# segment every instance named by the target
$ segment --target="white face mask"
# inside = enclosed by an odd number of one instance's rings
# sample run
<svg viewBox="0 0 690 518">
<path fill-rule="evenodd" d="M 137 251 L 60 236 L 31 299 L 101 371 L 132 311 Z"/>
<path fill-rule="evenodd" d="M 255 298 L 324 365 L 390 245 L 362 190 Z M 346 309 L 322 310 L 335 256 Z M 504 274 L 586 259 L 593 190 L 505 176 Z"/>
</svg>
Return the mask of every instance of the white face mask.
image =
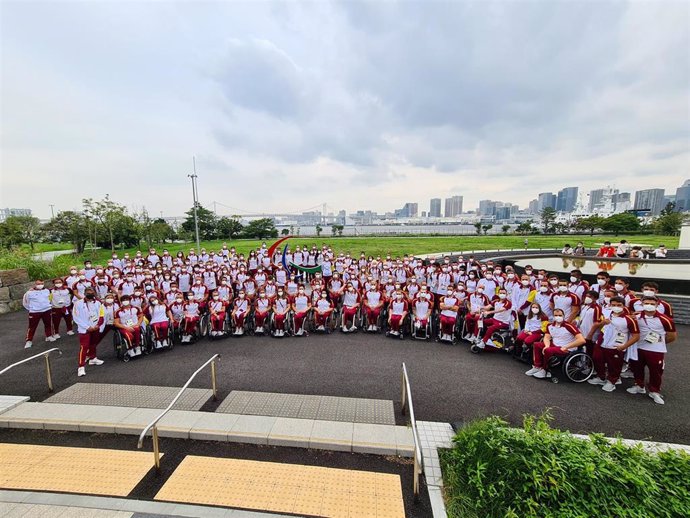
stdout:
<svg viewBox="0 0 690 518">
<path fill-rule="evenodd" d="M 213 300 L 218 301 L 220 297 L 219 296 L 215 296 L 214 295 Z"/>
<path fill-rule="evenodd" d="M 543 293 L 549 292 L 548 291 L 548 287 L 544 286 L 541 286 L 540 288 L 540 292 Z"/>
<path fill-rule="evenodd" d="M 526 286 L 525 287 L 529 285 L 529 280 L 522 280 L 521 282 L 522 286 Z"/>
<path fill-rule="evenodd" d="M 121 302 L 124 307 L 126 307 L 130 305 L 130 301 L 126 300 Z"/>
<path fill-rule="evenodd" d="M 648 312 L 652 312 L 656 311 L 656 305 L 652 304 L 644 304 L 643 307 L 644 310 Z"/>
<path fill-rule="evenodd" d="M 44 289 L 44 284 L 36 284 L 35 286 L 37 290 L 41 290 Z"/>
<path fill-rule="evenodd" d="M 614 286 L 616 291 L 620 292 L 624 290 L 625 288 L 625 286 L 620 284 L 617 284 Z"/>
<path fill-rule="evenodd" d="M 477 291 L 477 293 L 481 294 L 485 291 L 484 290 L 483 288 L 479 288 L 475 291 Z"/>
<path fill-rule="evenodd" d="M 507 273 L 507 277 L 510 279 L 512 279 L 516 276 L 514 274 L 510 273 L 508 275 Z"/>
<path fill-rule="evenodd" d="M 183 299 L 179 298 L 180 299 L 176 299 L 177 304 L 178 303 L 182 303 L 183 301 Z"/>
<path fill-rule="evenodd" d="M 562 323 L 564 319 L 564 317 L 562 316 L 554 316 L 554 321 L 560 323 Z"/>
<path fill-rule="evenodd" d="M 535 314 L 539 314 L 540 312 L 540 308 L 533 307 L 531 310 L 532 313 Z"/>
<path fill-rule="evenodd" d="M 606 279 L 597 279 L 597 284 L 600 286 L 605 286 L 607 282 Z"/>
<path fill-rule="evenodd" d="M 502 293 L 498 294 L 499 300 L 500 298 L 502 300 L 506 298 L 506 294 Z"/>
<path fill-rule="evenodd" d="M 559 292 L 564 293 L 568 291 L 568 287 L 566 286 L 559 286 Z"/>
<path fill-rule="evenodd" d="M 610 303 L 611 299 L 610 297 L 604 297 L 604 302 L 607 306 Z"/>
<path fill-rule="evenodd" d="M 593 301 L 591 297 L 585 297 L 584 302 L 584 303 L 588 305 L 592 303 Z"/>
<path fill-rule="evenodd" d="M 656 294 L 656 292 L 652 290 L 643 290 L 643 296 L 648 297 L 657 295 Z"/>
<path fill-rule="evenodd" d="M 611 308 L 612 312 L 618 314 L 624 311 L 624 308 L 620 306 L 615 306 Z"/>
<path fill-rule="evenodd" d="M 157 305 L 158 303 L 158 301 L 156 300 L 152 300 L 151 303 L 151 305 Z"/>
<path fill-rule="evenodd" d="M 106 299 L 105 298 L 105 303 L 109 305 L 113 304 L 114 300 L 110 298 Z"/>
<path fill-rule="evenodd" d="M 558 284 L 558 280 L 556 279 L 552 279 L 548 281 L 551 286 L 557 286 Z"/>
<path fill-rule="evenodd" d="M 578 278 L 574 276 L 572 276 L 571 275 L 570 280 L 572 283 L 576 283 L 578 280 Z"/>
</svg>

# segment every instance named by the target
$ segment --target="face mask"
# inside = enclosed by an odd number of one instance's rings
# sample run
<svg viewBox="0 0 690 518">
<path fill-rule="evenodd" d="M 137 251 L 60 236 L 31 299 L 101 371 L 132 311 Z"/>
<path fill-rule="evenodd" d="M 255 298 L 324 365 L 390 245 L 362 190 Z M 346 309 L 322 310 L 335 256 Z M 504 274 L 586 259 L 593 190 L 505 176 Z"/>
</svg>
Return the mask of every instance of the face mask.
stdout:
<svg viewBox="0 0 690 518">
<path fill-rule="evenodd" d="M 85 268 L 91 268 L 91 263 L 86 263 L 85 266 Z"/>
<path fill-rule="evenodd" d="M 242 299 L 245 298 L 245 294 L 241 294 L 238 296 Z"/>
<path fill-rule="evenodd" d="M 529 280 L 522 280 L 521 282 L 522 286 L 526 286 L 525 287 L 529 285 Z"/>
<path fill-rule="evenodd" d="M 214 300 L 216 301 L 219 300 L 220 297 L 218 296 L 214 296 L 213 299 Z"/>
<path fill-rule="evenodd" d="M 279 293 L 278 291 L 278 296 L 281 297 L 283 296 L 283 292 L 281 290 Z"/>
<path fill-rule="evenodd" d="M 503 293 L 501 293 L 498 295 L 499 299 L 503 300 L 505 299 L 507 295 Z"/>
<path fill-rule="evenodd" d="M 476 276 L 474 274 L 470 274 L 469 277 L 470 279 L 474 279 Z"/>
<path fill-rule="evenodd" d="M 128 300 L 124 300 L 126 301 L 122 301 L 122 306 L 125 307 L 129 306 L 130 305 L 130 301 Z"/>
<path fill-rule="evenodd" d="M 543 293 L 549 292 L 548 291 L 548 287 L 544 286 L 541 286 L 540 288 L 540 292 Z"/>
<path fill-rule="evenodd" d="M 648 312 L 652 312 L 656 311 L 656 305 L 652 304 L 644 304 L 643 307 L 644 310 Z"/>
<path fill-rule="evenodd" d="M 70 270 L 70 273 L 73 275 L 77 274 L 77 270 Z"/>
<path fill-rule="evenodd" d="M 609 297 L 604 297 L 604 302 L 606 305 L 610 304 L 611 298 Z"/>
<path fill-rule="evenodd" d="M 153 300 L 149 303 L 151 303 L 151 305 L 157 305 L 158 303 L 158 301 L 157 300 Z"/>
<path fill-rule="evenodd" d="M 600 286 L 605 286 L 607 281 L 605 280 L 607 279 L 597 279 L 597 284 Z"/>
<path fill-rule="evenodd" d="M 141 296 L 141 292 L 140 291 L 136 291 L 134 292 L 135 296 Z"/>
<path fill-rule="evenodd" d="M 585 297 L 584 302 L 584 303 L 588 305 L 592 303 L 593 301 L 591 297 Z"/>
<path fill-rule="evenodd" d="M 568 287 L 566 286 L 559 286 L 559 292 L 564 293 L 568 291 Z"/>
<path fill-rule="evenodd" d="M 574 283 L 578 281 L 578 278 L 574 276 L 571 276 L 570 279 L 571 282 Z"/>
<path fill-rule="evenodd" d="M 548 281 L 551 286 L 557 286 L 558 284 L 558 280 L 556 279 L 552 279 Z"/>
<path fill-rule="evenodd" d="M 177 298 L 176 301 L 178 303 L 182 303 L 183 301 L 183 299 L 181 298 Z"/>
<path fill-rule="evenodd" d="M 463 286 L 458 286 L 457 290 L 461 292 L 465 291 L 465 287 Z"/>
<path fill-rule="evenodd" d="M 37 290 L 41 290 L 44 289 L 44 284 L 39 284 L 35 285 L 35 286 Z"/>
<path fill-rule="evenodd" d="M 483 288 L 479 288 L 475 291 L 477 291 L 477 293 L 481 294 L 485 291 L 484 290 Z"/>
<path fill-rule="evenodd" d="M 484 277 L 488 280 L 490 280 L 494 277 L 492 275 L 488 275 L 488 274 Z"/>
<path fill-rule="evenodd" d="M 105 303 L 109 305 L 113 304 L 114 300 L 115 299 L 110 298 L 106 298 L 108 299 L 105 299 Z"/>
<path fill-rule="evenodd" d="M 511 273 L 507 274 L 508 279 L 514 279 L 515 275 Z"/>
<path fill-rule="evenodd" d="M 63 284 L 61 283 L 59 284 L 55 284 L 55 288 L 57 289 L 61 289 L 63 286 Z"/>
<path fill-rule="evenodd" d="M 619 292 L 624 291 L 625 287 L 626 286 L 619 284 L 617 284 L 614 286 L 615 290 Z"/>
<path fill-rule="evenodd" d="M 453 291 L 448 291 L 447 294 L 448 297 L 452 297 L 454 293 Z"/>
<path fill-rule="evenodd" d="M 525 272 L 526 274 L 531 275 L 533 271 L 532 269 L 526 269 Z"/>
<path fill-rule="evenodd" d="M 537 277 L 537 279 L 542 280 L 544 279 L 544 275 L 542 274 L 538 274 Z"/>
<path fill-rule="evenodd" d="M 534 306 L 531 310 L 531 311 L 533 314 L 537 314 L 540 313 L 540 308 L 534 308 Z"/>
<path fill-rule="evenodd" d="M 612 312 L 618 314 L 624 311 L 624 308 L 619 306 L 616 306 L 611 308 Z"/>
<path fill-rule="evenodd" d="M 322 295 L 321 293 L 321 298 L 324 299 L 326 299 L 327 295 L 328 294 L 323 293 Z"/>
<path fill-rule="evenodd" d="M 562 316 L 554 316 L 554 321 L 560 323 L 562 323 L 564 319 L 564 317 Z"/>
<path fill-rule="evenodd" d="M 86 279 L 85 275 L 79 275 L 79 279 L 83 281 L 84 280 Z"/>
</svg>

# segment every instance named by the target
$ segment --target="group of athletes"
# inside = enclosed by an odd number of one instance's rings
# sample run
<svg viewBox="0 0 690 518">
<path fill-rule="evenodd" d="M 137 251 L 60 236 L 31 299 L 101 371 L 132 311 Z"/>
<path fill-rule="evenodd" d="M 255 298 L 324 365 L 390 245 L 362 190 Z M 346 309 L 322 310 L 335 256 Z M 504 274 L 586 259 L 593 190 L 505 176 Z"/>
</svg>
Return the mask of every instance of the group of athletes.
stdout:
<svg viewBox="0 0 690 518">
<path fill-rule="evenodd" d="M 217 252 L 191 249 L 187 255 L 155 252 L 113 255 L 104 266 L 85 261 L 83 268 L 71 267 L 69 275 L 53 280 L 50 289 L 39 279 L 23 299 L 30 316 L 25 347 L 30 347 L 39 322 L 43 320 L 47 341 L 57 341 L 62 320 L 70 336 L 76 324 L 80 345 L 78 376 L 86 375 L 85 365 L 101 365 L 103 361 L 96 357 L 96 347 L 111 330 L 120 335 L 129 358 L 142 354 L 142 342 L 148 333 L 151 349 L 166 348 L 176 336 L 180 343 L 191 343 L 206 333 L 211 339 L 246 333 L 305 336 L 308 330 L 328 332 L 336 327 L 346 333 L 361 329 L 370 333 L 385 330 L 388 336 L 434 338 L 454 344 L 458 338 L 471 342 L 473 352 L 496 350 L 495 333 L 510 334 L 513 353 L 529 355 L 533 367 L 525 373 L 536 378 L 547 378 L 550 358 L 585 349 L 593 358 L 596 375 L 587 381 L 609 392 L 615 390 L 625 369 L 636 381 L 627 391 L 633 394 L 648 394 L 658 404 L 665 403 L 660 393 L 666 346 L 677 338 L 671 305 L 657 297 L 658 286 L 652 282 L 643 283 L 641 293 L 632 293 L 625 278 L 612 279 L 606 271 L 598 272 L 596 283 L 590 286 L 576 269 L 566 278 L 527 266 L 520 275 L 510 266 L 476 261 L 473 256 L 424 260 L 409 255 L 399 258 L 334 253 L 330 246 L 297 247 L 271 256 L 265 244 L 245 255 L 225 246 Z M 207 321 L 207 330 L 201 331 L 201 321 Z"/>
</svg>

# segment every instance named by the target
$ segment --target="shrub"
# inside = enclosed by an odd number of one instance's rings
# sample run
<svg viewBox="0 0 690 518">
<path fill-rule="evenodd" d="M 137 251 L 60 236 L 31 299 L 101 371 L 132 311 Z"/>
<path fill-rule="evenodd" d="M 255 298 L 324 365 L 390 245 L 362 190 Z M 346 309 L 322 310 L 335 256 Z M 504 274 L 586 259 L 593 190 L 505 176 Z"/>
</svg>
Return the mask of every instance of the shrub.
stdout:
<svg viewBox="0 0 690 518">
<path fill-rule="evenodd" d="M 10 250 L 0 250 L 0 270 L 20 268 L 24 268 L 28 270 L 28 274 L 31 279 L 50 279 L 61 276 L 66 274 L 64 266 L 59 264 L 55 261 L 48 261 L 38 260 L 32 257 L 32 254 L 25 250 L 15 249 Z"/>
<path fill-rule="evenodd" d="M 667 517 L 686 517 L 690 515 L 690 456 L 684 452 L 672 451 L 655 454 L 645 451 L 641 446 L 630 447 L 618 442 L 611 443 L 600 435 L 592 435 L 587 441 L 549 427 L 550 416 L 537 417 L 525 417 L 523 428 L 513 428 L 496 416 L 473 422 L 458 432 L 452 449 L 440 451 L 440 456 L 446 492 L 448 516 L 470 518 L 508 517 L 512 518 L 533 517 L 556 518 L 602 517 L 630 518 Z"/>
</svg>

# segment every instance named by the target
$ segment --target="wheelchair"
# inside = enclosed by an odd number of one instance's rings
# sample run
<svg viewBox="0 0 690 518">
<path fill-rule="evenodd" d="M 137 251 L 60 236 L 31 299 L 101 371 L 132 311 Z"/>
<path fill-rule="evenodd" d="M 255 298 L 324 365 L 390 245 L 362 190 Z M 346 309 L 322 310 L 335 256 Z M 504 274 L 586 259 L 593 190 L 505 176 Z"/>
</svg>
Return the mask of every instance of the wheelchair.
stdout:
<svg viewBox="0 0 690 518">
<path fill-rule="evenodd" d="M 131 349 L 131 343 L 118 328 L 113 328 L 113 343 L 116 355 L 117 358 L 125 363 L 130 361 L 133 357 L 129 355 L 128 351 Z M 140 347 L 142 355 L 149 355 L 153 349 L 151 341 L 148 338 L 149 329 L 142 329 L 140 336 Z"/>
<path fill-rule="evenodd" d="M 402 340 L 405 339 L 407 331 L 411 326 L 411 321 L 412 319 L 410 313 L 408 312 L 404 319 L 400 323 L 399 334 L 395 334 L 388 326 L 389 326 L 387 317 L 384 321 L 385 327 L 385 336 L 390 337 L 398 338 Z"/>
<path fill-rule="evenodd" d="M 502 329 L 493 333 L 488 341 L 488 346 L 492 349 L 499 350 L 508 353 L 512 352 L 514 344 L 513 331 L 509 328 L 507 329 Z M 473 343 L 470 348 L 471 352 L 476 353 L 480 353 L 487 348 Z"/>
<path fill-rule="evenodd" d="M 163 340 L 163 347 L 159 349 L 171 350 L 174 346 L 173 327 L 172 322 L 168 321 L 168 336 L 166 340 Z M 155 334 L 153 329 L 149 324 L 146 331 L 146 340 L 150 348 L 150 352 L 156 350 L 155 345 L 156 341 Z"/>
<path fill-rule="evenodd" d="M 277 334 L 277 331 L 275 321 L 275 313 L 271 312 L 268 322 L 269 333 L 272 337 L 277 338 L 281 338 L 292 335 L 292 327 L 293 320 L 291 311 L 288 311 L 285 316 L 283 331 L 283 334 Z"/>
<path fill-rule="evenodd" d="M 421 326 L 417 327 L 413 314 L 410 319 L 410 336 L 417 340 L 421 340 L 428 341 L 432 337 L 436 335 L 435 329 L 437 325 L 436 316 L 433 311 L 427 322 L 427 325 L 423 327 Z"/>
<path fill-rule="evenodd" d="M 291 325 L 290 326 L 293 331 L 293 336 L 308 336 L 310 331 L 312 327 L 315 327 L 315 321 L 313 313 L 313 309 L 309 309 L 306 314 L 302 323 L 301 330 L 302 334 L 297 334 L 300 330 L 298 330 L 296 325 L 295 318 L 295 313 L 291 311 L 289 317 L 291 321 Z M 310 325 L 310 320 L 312 321 Z"/>
<path fill-rule="evenodd" d="M 210 317 L 208 313 L 205 312 L 201 314 L 197 325 L 190 336 L 189 341 L 182 341 L 183 336 L 184 338 L 184 333 L 182 329 L 180 329 L 181 340 L 180 343 L 187 344 L 195 343 L 208 334 L 210 326 Z M 184 326 L 184 319 L 181 324 L 181 326 Z"/>
<path fill-rule="evenodd" d="M 459 315 L 456 318 L 452 334 L 451 335 L 451 340 L 445 339 L 442 337 L 440 319 L 440 312 L 436 313 L 436 311 L 432 316 L 435 322 L 435 342 L 446 343 L 453 345 L 457 344 L 459 339 L 463 335 L 460 333 L 464 332 L 464 318 Z"/>
<path fill-rule="evenodd" d="M 366 310 L 363 305 L 360 308 L 359 315 L 359 328 L 368 333 L 379 333 L 385 330 L 387 323 L 387 315 L 386 306 L 384 305 L 379 313 L 376 324 L 376 329 L 371 331 L 368 329 L 369 325 Z"/>
<path fill-rule="evenodd" d="M 228 312 L 226 322 L 227 327 L 228 325 L 228 333 L 234 336 L 253 335 L 255 330 L 254 309 L 250 308 L 247 313 L 244 319 L 241 334 L 236 334 L 237 328 L 234 323 L 231 312 Z"/>
<path fill-rule="evenodd" d="M 319 332 L 327 334 L 331 334 L 335 330 L 337 326 L 337 320 L 338 316 L 336 313 L 337 309 L 330 313 L 326 319 L 326 322 L 323 330 L 318 329 L 316 323 L 316 314 L 314 310 L 312 310 L 307 317 L 305 321 L 305 326 L 309 333 L 315 333 Z"/>
<path fill-rule="evenodd" d="M 361 303 L 352 319 L 352 327 L 348 328 L 347 330 L 343 329 L 344 313 L 341 306 L 338 316 L 337 327 L 344 333 L 350 333 L 357 332 L 359 329 L 358 325 L 361 321 L 363 311 L 362 308 Z"/>
<path fill-rule="evenodd" d="M 594 366 L 592 357 L 585 352 L 584 346 L 571 352 L 566 356 L 552 356 L 549 360 L 547 367 L 547 377 L 551 379 L 552 383 L 558 383 L 562 379 L 566 379 L 574 383 L 581 383 L 586 381 L 594 374 Z"/>
<path fill-rule="evenodd" d="M 221 334 L 214 334 L 210 320 L 210 314 L 209 316 L 209 320 L 206 335 L 208 339 L 212 341 L 222 339 L 228 337 L 230 333 L 230 327 L 231 329 L 230 323 L 229 316 L 226 312 L 226 317 L 223 322 L 223 329 L 219 333 Z"/>
<path fill-rule="evenodd" d="M 272 317 L 273 311 L 269 309 L 268 314 L 265 319 L 261 331 L 258 327 L 256 321 L 256 314 L 255 310 L 252 310 L 250 315 L 251 319 L 251 335 L 259 335 L 264 336 L 270 334 L 270 321 Z"/>
</svg>

